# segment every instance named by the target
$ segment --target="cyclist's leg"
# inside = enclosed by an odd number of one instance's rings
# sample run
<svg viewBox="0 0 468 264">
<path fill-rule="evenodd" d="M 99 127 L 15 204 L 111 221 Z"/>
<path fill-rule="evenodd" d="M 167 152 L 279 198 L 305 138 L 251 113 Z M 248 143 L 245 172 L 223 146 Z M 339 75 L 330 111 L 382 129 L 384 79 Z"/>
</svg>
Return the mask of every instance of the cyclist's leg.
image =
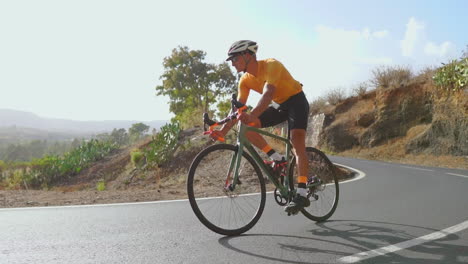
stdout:
<svg viewBox="0 0 468 264">
<path fill-rule="evenodd" d="M 306 132 L 308 121 L 309 106 L 304 94 L 300 92 L 300 94 L 293 96 L 290 101 L 289 99 L 284 107 L 288 107 L 289 119 L 288 119 L 291 136 L 291 142 L 293 146 L 296 157 L 296 161 L 298 170 L 297 180 L 298 184 L 297 189 L 297 195 L 285 209 L 289 213 L 296 213 L 303 208 L 309 206 L 310 202 L 307 198 L 307 189 L 306 189 L 308 170 L 308 162 L 306 154 L 306 148 L 305 144 Z"/>
<path fill-rule="evenodd" d="M 306 154 L 306 145 L 305 147 L 306 132 L 308 124 L 308 120 L 309 106 L 308 102 L 303 93 L 300 94 L 296 95 L 291 99 L 287 101 L 288 111 L 288 117 L 289 127 L 291 134 L 291 142 L 293 146 L 293 150 L 296 156 L 296 163 L 297 163 L 299 176 L 308 176 L 308 162 Z M 303 181 L 297 181 L 300 183 Z"/>
<path fill-rule="evenodd" d="M 278 124 L 286 120 L 287 120 L 287 113 L 278 110 L 272 107 L 269 107 L 257 118 L 254 121 L 255 125 L 252 126 L 257 128 L 262 127 L 262 128 L 266 127 L 270 127 Z M 252 131 L 246 132 L 246 136 L 251 143 L 259 149 L 264 150 L 268 147 L 267 141 L 258 133 Z"/>
<path fill-rule="evenodd" d="M 306 187 L 307 183 L 308 167 L 308 162 L 305 149 L 305 141 L 306 129 L 291 129 L 291 141 L 293 146 L 296 158 L 296 163 L 298 170 L 297 180 L 298 184 L 296 191 L 296 195 L 290 203 L 286 206 L 285 211 L 289 213 L 295 214 L 305 207 L 307 207 L 311 204 L 307 196 L 307 191 Z"/>
<path fill-rule="evenodd" d="M 306 130 L 304 129 L 292 129 L 291 132 L 291 142 L 293 146 L 293 150 L 296 157 L 296 164 L 298 167 L 298 171 L 299 175 L 297 176 L 307 176 L 308 174 L 308 162 L 306 154 L 305 137 L 306 139 Z"/>
</svg>

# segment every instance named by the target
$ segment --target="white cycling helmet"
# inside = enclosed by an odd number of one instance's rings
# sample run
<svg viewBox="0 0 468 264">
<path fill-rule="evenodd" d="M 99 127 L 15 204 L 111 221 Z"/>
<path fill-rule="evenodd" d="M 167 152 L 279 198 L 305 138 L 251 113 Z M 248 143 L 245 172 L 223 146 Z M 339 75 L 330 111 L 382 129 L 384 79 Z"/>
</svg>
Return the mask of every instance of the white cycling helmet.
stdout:
<svg viewBox="0 0 468 264">
<path fill-rule="evenodd" d="M 258 46 L 256 42 L 248 40 L 241 40 L 232 44 L 228 52 L 228 58 L 225 60 L 227 61 L 231 60 L 233 57 L 241 53 L 248 52 L 252 52 L 250 53 L 256 54 L 257 50 L 258 50 Z"/>
</svg>

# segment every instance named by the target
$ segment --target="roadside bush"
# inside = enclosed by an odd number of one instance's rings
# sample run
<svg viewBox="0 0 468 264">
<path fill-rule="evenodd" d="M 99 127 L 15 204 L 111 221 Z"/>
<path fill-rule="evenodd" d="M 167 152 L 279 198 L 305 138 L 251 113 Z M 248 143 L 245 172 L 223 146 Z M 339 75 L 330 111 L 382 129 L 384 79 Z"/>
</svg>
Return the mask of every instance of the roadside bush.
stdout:
<svg viewBox="0 0 468 264">
<path fill-rule="evenodd" d="M 342 88 L 340 86 L 329 91 L 325 96 L 327 102 L 332 105 L 336 105 L 345 99 L 346 99 L 346 91 Z"/>
<path fill-rule="evenodd" d="M 437 69 L 433 66 L 428 66 L 424 68 L 423 68 L 416 77 L 417 81 L 426 82 L 431 82 L 433 81 L 433 77 L 436 72 Z"/>
<path fill-rule="evenodd" d="M 321 96 L 310 103 L 309 108 L 310 106 L 310 114 L 313 115 L 323 112 L 327 104 L 327 100 Z"/>
<path fill-rule="evenodd" d="M 24 173 L 22 169 L 15 169 L 6 179 L 6 184 L 5 184 L 8 189 L 20 189 L 23 184 L 23 177 Z"/>
<path fill-rule="evenodd" d="M 172 158 L 177 146 L 179 134 L 181 130 L 179 123 L 175 122 L 177 123 L 167 124 L 161 128 L 159 133 L 155 135 L 150 143 L 144 150 L 142 150 L 146 159 L 147 165 L 150 169 L 161 165 L 167 161 Z"/>
<path fill-rule="evenodd" d="M 456 92 L 462 90 L 468 86 L 468 57 L 458 61 L 454 60 L 447 64 L 443 64 L 444 66 L 438 69 L 434 75 L 433 78 L 435 84 L 439 89 L 444 90 L 449 92 L 452 91 Z"/>
<path fill-rule="evenodd" d="M 352 95 L 356 96 L 360 98 L 361 98 L 367 93 L 369 86 L 370 85 L 366 82 L 362 82 L 352 88 Z"/>
<path fill-rule="evenodd" d="M 105 191 L 106 187 L 105 181 L 102 179 L 100 180 L 96 183 L 96 190 L 99 191 Z"/>
<path fill-rule="evenodd" d="M 370 81 L 373 86 L 378 89 L 396 88 L 407 85 L 411 80 L 413 76 L 412 72 L 409 67 L 401 66 L 380 66 L 372 71 L 373 78 Z"/>
<path fill-rule="evenodd" d="M 141 168 L 144 164 L 144 154 L 138 150 L 133 150 L 131 153 L 131 162 L 135 168 Z"/>
<path fill-rule="evenodd" d="M 34 188 L 39 187 L 45 188 L 59 180 L 68 178 L 73 176 L 90 166 L 91 163 L 101 159 L 117 148 L 116 144 L 108 142 L 102 142 L 95 139 L 83 143 L 78 147 L 60 157 L 55 155 L 50 156 L 46 156 L 40 159 L 35 159 L 31 162 L 27 163 L 20 163 L 10 166 L 5 173 L 4 182 L 6 182 L 9 188 L 19 188 L 19 186 L 30 187 Z"/>
<path fill-rule="evenodd" d="M 2 160 L 0 160 L 0 174 L 6 169 L 6 165 L 4 161 Z"/>
</svg>

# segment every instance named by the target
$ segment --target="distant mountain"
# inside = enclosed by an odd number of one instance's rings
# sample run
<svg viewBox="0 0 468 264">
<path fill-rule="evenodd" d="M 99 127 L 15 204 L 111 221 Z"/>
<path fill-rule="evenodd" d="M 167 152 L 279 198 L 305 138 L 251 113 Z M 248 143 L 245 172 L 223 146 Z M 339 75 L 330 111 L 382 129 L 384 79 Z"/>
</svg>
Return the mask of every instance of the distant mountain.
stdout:
<svg viewBox="0 0 468 264">
<path fill-rule="evenodd" d="M 15 144 L 29 142 L 33 140 L 45 140 L 50 142 L 57 141 L 69 141 L 73 139 L 82 139 L 89 138 L 94 135 L 94 133 L 64 132 L 54 132 L 32 128 L 28 128 L 13 126 L 8 127 L 0 127 L 0 147 L 5 146 L 9 144 Z M 0 156 L 1 154 L 1 148 L 0 150 Z"/>
<path fill-rule="evenodd" d="M 46 131 L 85 134 L 92 134 L 108 132 L 112 131 L 115 128 L 123 128 L 127 129 L 131 127 L 132 124 L 141 122 L 151 127 L 150 131 L 154 128 L 158 129 L 169 121 L 157 120 L 148 122 L 131 120 L 105 121 L 78 121 L 62 119 L 44 118 L 40 117 L 33 113 L 8 109 L 0 109 L 0 127 L 20 127 L 37 129 Z"/>
</svg>

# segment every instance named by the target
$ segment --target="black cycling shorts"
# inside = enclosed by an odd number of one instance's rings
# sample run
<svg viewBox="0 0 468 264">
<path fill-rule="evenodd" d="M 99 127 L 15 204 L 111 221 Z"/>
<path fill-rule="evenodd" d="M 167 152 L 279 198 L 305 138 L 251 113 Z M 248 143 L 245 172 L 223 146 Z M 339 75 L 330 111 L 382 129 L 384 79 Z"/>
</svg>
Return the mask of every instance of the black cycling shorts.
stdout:
<svg viewBox="0 0 468 264">
<path fill-rule="evenodd" d="M 291 97 L 283 103 L 279 105 L 278 109 L 271 106 L 264 111 L 259 117 L 261 124 L 261 128 L 274 126 L 283 122 L 287 120 L 288 122 L 289 130 L 294 129 L 307 129 L 308 120 L 309 112 L 309 104 L 302 90 L 301 92 Z"/>
</svg>

